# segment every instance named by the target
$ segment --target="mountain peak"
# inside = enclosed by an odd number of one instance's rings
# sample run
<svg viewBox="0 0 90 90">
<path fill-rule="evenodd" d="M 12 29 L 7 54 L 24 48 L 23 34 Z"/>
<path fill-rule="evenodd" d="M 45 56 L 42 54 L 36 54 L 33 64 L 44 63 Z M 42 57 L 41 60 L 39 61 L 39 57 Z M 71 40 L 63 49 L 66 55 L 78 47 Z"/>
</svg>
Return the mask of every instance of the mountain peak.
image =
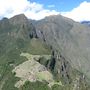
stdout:
<svg viewBox="0 0 90 90">
<path fill-rule="evenodd" d="M 20 18 L 18 19 L 23 18 L 21 19 L 27 18 L 24 14 L 19 14 L 14 16 L 10 19 L 15 18 Z"/>
<path fill-rule="evenodd" d="M 26 23 L 28 19 L 27 18 L 24 14 L 20 14 L 15 16 L 11 18 L 10 17 L 10 22 L 15 25 L 15 24 L 18 25 L 16 24 L 21 24 Z"/>
</svg>

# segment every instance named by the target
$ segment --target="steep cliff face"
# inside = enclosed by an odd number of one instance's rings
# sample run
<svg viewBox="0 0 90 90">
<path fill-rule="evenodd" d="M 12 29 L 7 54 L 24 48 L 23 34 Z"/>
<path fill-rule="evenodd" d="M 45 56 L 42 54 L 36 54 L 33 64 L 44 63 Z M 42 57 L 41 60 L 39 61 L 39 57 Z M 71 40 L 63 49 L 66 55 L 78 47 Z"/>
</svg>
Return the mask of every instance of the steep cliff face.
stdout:
<svg viewBox="0 0 90 90">
<path fill-rule="evenodd" d="M 87 90 L 88 89 L 88 85 L 86 76 L 84 76 L 84 74 L 79 71 L 75 70 L 77 69 L 72 68 L 72 67 L 69 62 L 65 59 L 65 57 L 61 55 L 62 54 L 55 51 L 52 53 L 52 55 L 51 60 L 49 62 L 47 67 L 51 70 L 54 75 L 56 80 L 61 80 L 64 86 L 65 85 L 70 85 L 69 89 L 70 87 L 70 90 Z"/>
<path fill-rule="evenodd" d="M 64 90 L 66 89 L 66 90 L 89 90 L 90 86 L 89 86 L 89 83 L 87 82 L 87 77 L 84 74 L 79 71 L 73 68 L 70 64 L 65 58 L 64 56 L 62 56 L 62 54 L 59 52 L 58 51 L 55 51 L 56 50 L 52 51 L 51 59 L 47 60 L 47 62 L 45 62 L 46 60 L 44 59 L 44 62 L 42 58 L 40 60 L 42 60 L 42 62 L 39 61 L 39 63 L 41 63 L 42 64 L 43 61 L 43 65 L 45 65 L 48 70 L 51 71 L 54 76 L 54 78 L 57 82 L 61 81 L 63 86 L 62 88 Z"/>
<path fill-rule="evenodd" d="M 89 56 L 90 50 L 90 34 L 89 36 L 90 32 L 90 27 L 85 26 L 79 23 L 75 22 L 72 20 L 59 15 L 57 16 L 53 16 L 47 17 L 44 19 L 36 22 L 35 26 L 36 30 L 37 36 L 44 41 L 52 48 L 56 50 L 57 50 L 62 53 L 62 57 L 63 55 L 68 62 L 69 62 L 72 67 L 82 72 L 89 78 L 90 78 L 90 72 L 89 67 L 90 69 L 90 59 L 89 61 L 90 55 Z"/>
</svg>

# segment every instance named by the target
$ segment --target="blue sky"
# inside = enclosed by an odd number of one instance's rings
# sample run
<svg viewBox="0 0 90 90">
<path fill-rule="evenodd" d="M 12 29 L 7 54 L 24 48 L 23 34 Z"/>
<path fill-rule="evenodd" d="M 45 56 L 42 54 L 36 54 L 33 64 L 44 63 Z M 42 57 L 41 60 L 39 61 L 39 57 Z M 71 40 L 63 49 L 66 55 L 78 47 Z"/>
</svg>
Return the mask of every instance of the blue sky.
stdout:
<svg viewBox="0 0 90 90">
<path fill-rule="evenodd" d="M 53 9 L 59 11 L 65 11 L 63 12 L 69 11 L 76 7 L 80 5 L 80 3 L 84 2 L 85 1 L 90 2 L 90 0 L 29 0 L 32 2 L 36 2 L 44 5 L 45 8 L 48 8 L 48 5 L 52 5 L 56 6 L 48 9 Z"/>
<path fill-rule="evenodd" d="M 0 0 L 0 19 L 2 19 L 4 17 L 10 18 L 14 16 L 15 15 L 23 13 L 24 14 L 28 17 L 26 18 L 38 20 L 45 18 L 47 16 L 60 14 L 64 16 L 72 19 L 76 21 L 81 21 L 86 20 L 90 21 L 90 0 Z"/>
</svg>

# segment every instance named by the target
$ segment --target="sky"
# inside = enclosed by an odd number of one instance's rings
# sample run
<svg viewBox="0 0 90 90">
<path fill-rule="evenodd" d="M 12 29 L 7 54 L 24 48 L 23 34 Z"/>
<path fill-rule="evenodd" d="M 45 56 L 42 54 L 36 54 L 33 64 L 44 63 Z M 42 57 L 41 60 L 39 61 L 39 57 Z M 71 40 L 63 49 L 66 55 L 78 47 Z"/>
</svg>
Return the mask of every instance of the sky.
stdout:
<svg viewBox="0 0 90 90">
<path fill-rule="evenodd" d="M 0 0 L 0 19 L 2 19 L 4 17 L 10 18 L 14 16 L 15 15 L 24 13 L 29 19 L 33 19 L 38 20 L 45 18 L 47 16 L 53 15 L 57 15 L 60 14 L 64 16 L 72 19 L 76 21 L 90 21 L 90 0 Z"/>
</svg>

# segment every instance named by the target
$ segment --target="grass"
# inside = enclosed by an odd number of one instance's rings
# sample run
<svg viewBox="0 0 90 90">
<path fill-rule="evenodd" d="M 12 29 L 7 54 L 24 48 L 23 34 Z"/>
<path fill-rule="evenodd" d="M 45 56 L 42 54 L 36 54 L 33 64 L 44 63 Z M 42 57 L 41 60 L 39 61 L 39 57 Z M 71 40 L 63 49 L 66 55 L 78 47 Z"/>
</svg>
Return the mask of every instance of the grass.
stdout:
<svg viewBox="0 0 90 90">
<path fill-rule="evenodd" d="M 33 38 L 33 40 L 32 38 L 28 47 L 30 47 L 27 51 L 27 52 L 30 51 L 28 52 L 34 55 L 50 55 L 51 54 L 51 50 L 50 49 L 45 43 L 38 39 Z"/>
<path fill-rule="evenodd" d="M 48 83 L 43 83 L 38 81 L 36 82 L 31 82 L 27 81 L 20 89 L 21 90 L 50 90 L 52 89 L 48 87 L 47 84 Z"/>
<path fill-rule="evenodd" d="M 38 80 L 43 81 L 44 80 L 48 82 L 50 81 L 51 82 L 55 81 L 53 80 L 53 76 L 50 72 L 46 71 L 41 71 L 43 72 L 38 72 L 37 75 Z"/>
<path fill-rule="evenodd" d="M 56 84 L 52 86 L 52 88 L 49 87 L 47 82 L 42 82 L 38 81 L 34 82 L 26 81 L 24 85 L 22 86 L 21 86 L 20 90 L 73 90 L 67 87 L 64 87 L 60 85 Z"/>
<path fill-rule="evenodd" d="M 16 82 L 17 81 L 20 79 L 13 76 L 15 75 L 11 73 L 9 73 L 6 78 L 7 78 L 3 87 L 2 90 L 17 90 L 19 89 L 14 86 L 14 85 Z"/>
</svg>

